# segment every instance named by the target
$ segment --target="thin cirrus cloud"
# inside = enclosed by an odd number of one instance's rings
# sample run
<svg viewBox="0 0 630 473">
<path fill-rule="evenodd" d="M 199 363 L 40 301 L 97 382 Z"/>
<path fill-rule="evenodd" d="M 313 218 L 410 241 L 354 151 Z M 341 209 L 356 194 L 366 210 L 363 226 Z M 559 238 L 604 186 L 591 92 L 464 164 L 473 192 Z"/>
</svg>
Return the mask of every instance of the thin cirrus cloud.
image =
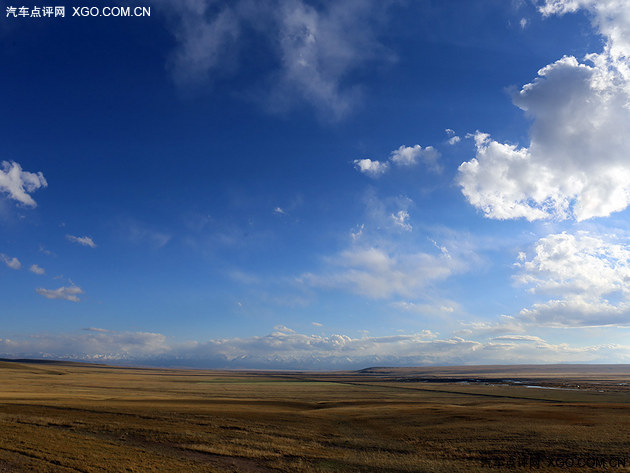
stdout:
<svg viewBox="0 0 630 473">
<path fill-rule="evenodd" d="M 79 286 L 67 286 L 69 287 L 64 286 L 57 289 L 51 289 L 37 288 L 36 292 L 41 295 L 48 299 L 58 299 L 67 300 L 73 302 L 80 302 L 78 295 L 83 294 L 83 291 Z"/>
<path fill-rule="evenodd" d="M 37 207 L 35 200 L 31 197 L 30 193 L 42 187 L 47 187 L 47 182 L 42 173 L 40 172 L 35 173 L 23 171 L 21 165 L 15 162 L 3 161 L 0 171 L 0 192 L 7 194 L 12 199 L 17 201 L 26 206 Z"/>
<path fill-rule="evenodd" d="M 273 110 L 279 111 L 294 107 L 296 103 L 306 103 L 331 119 L 339 119 L 351 112 L 361 95 L 361 84 L 348 80 L 351 73 L 368 62 L 391 59 L 391 54 L 376 38 L 376 26 L 380 19 L 379 12 L 383 7 L 373 0 L 357 0 L 349 2 L 334 2 L 318 6 L 299 0 L 274 0 L 265 2 L 235 1 L 219 6 L 212 0 L 197 0 L 185 2 L 158 0 L 158 4 L 174 13 L 177 20 L 170 25 L 178 44 L 171 57 L 170 66 L 176 81 L 183 85 L 210 83 L 210 77 L 233 76 L 239 72 L 239 62 L 249 54 L 243 31 L 255 31 L 261 43 L 267 46 L 269 68 L 261 84 L 254 86 L 267 88 L 264 101 Z"/>
<path fill-rule="evenodd" d="M 603 217 L 624 209 L 630 204 L 630 163 L 628 156 L 630 141 L 630 43 L 630 15 L 627 3 L 611 0 L 548 0 L 540 9 L 543 15 L 562 14 L 584 8 L 589 11 L 606 42 L 602 52 L 589 54 L 583 63 L 571 56 L 566 56 L 542 68 L 535 79 L 513 95 L 513 102 L 533 119 L 529 145 L 525 147 L 493 140 L 488 134 L 477 132 L 474 136 L 477 152 L 475 158 L 459 166 L 458 182 L 465 197 L 488 218 L 499 219 L 524 218 L 528 220 L 550 219 L 583 221 L 595 217 Z"/>
<path fill-rule="evenodd" d="M 374 178 L 378 177 L 386 173 L 391 168 L 390 163 L 397 166 L 404 167 L 409 167 L 414 166 L 422 162 L 431 172 L 442 173 L 442 167 L 439 163 L 440 153 L 432 146 L 423 147 L 419 145 L 407 146 L 402 145 L 397 149 L 391 152 L 389 160 L 384 162 L 367 158 L 354 160 L 355 168 L 362 173 Z"/>
<path fill-rule="evenodd" d="M 560 327 L 603 326 L 612 325 L 630 325 L 630 290 L 627 283 L 630 279 L 630 246 L 614 241 L 613 237 L 581 231 L 574 234 L 566 233 L 552 234 L 540 239 L 535 245 L 531 254 L 521 253 L 515 265 L 518 269 L 517 282 L 530 287 L 530 292 L 536 296 L 546 296 L 548 300 L 536 303 L 532 307 L 523 309 L 515 319 L 524 323 Z"/>
<path fill-rule="evenodd" d="M 72 235 L 68 234 L 67 236 L 66 234 L 66 239 L 71 242 L 79 244 L 83 246 L 87 246 L 91 248 L 96 248 L 97 245 L 95 243 L 91 237 L 87 236 L 79 237 Z"/>
</svg>

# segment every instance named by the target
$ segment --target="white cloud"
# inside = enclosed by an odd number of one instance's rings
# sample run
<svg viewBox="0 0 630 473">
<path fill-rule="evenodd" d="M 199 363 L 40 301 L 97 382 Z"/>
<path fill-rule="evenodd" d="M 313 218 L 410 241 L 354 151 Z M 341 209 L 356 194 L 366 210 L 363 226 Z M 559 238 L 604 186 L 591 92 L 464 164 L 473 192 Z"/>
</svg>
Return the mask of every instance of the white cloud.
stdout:
<svg viewBox="0 0 630 473">
<path fill-rule="evenodd" d="M 423 148 L 419 145 L 411 146 L 407 147 L 403 145 L 391 153 L 390 160 L 393 163 L 399 166 L 414 166 L 421 160 L 431 171 L 439 173 L 442 169 L 438 162 L 440 154 L 436 149 L 430 146 Z"/>
<path fill-rule="evenodd" d="M 367 158 L 354 160 L 353 162 L 357 170 L 372 177 L 378 177 L 388 171 L 390 167 L 390 163 L 397 166 L 408 167 L 414 166 L 421 162 L 432 172 L 439 173 L 443 170 L 438 161 L 441 155 L 436 149 L 431 146 L 424 148 L 418 145 L 408 147 L 403 145 L 391 152 L 389 160 L 384 162 Z M 450 139 L 456 138 L 459 140 L 458 136 Z"/>
<path fill-rule="evenodd" d="M 405 210 L 399 210 L 396 214 L 392 214 L 391 217 L 395 225 L 400 228 L 406 231 L 412 231 L 413 227 L 408 221 L 409 219 L 409 213 Z"/>
<path fill-rule="evenodd" d="M 45 270 L 37 265 L 38 264 L 32 264 L 29 269 L 32 272 L 36 274 L 41 275 L 45 274 Z"/>
<path fill-rule="evenodd" d="M 612 304 L 604 299 L 594 301 L 577 296 L 572 296 L 535 304 L 530 308 L 523 309 L 519 315 L 522 320 L 529 323 L 554 327 L 585 327 L 608 326 L 630 326 L 630 306 L 626 300 L 622 303 Z"/>
<path fill-rule="evenodd" d="M 561 15 L 582 9 L 586 9 L 591 15 L 594 24 L 607 41 L 605 47 L 604 54 L 594 57 L 601 61 L 606 62 L 610 61 L 613 65 L 624 78 L 628 90 L 627 82 L 630 78 L 630 72 L 627 61 L 630 57 L 630 10 L 626 0 L 546 0 L 545 4 L 538 8 L 545 16 L 554 14 Z"/>
<path fill-rule="evenodd" d="M 576 58 L 567 56 L 541 69 L 537 77 L 513 96 L 514 103 L 533 119 L 529 146 L 521 147 L 492 140 L 489 135 L 478 132 L 475 136 L 477 151 L 476 157 L 460 166 L 458 180 L 464 194 L 471 204 L 483 211 L 486 217 L 498 219 L 525 218 L 529 220 L 574 218 L 579 221 L 608 215 L 626 208 L 630 203 L 630 162 L 627 157 L 630 146 L 630 44 L 630 15 L 627 3 L 614 0 L 547 1 L 540 9 L 544 14 L 565 13 L 584 6 L 594 15 L 594 22 L 607 41 L 602 53 L 588 55 L 586 63 L 580 63 Z"/>
<path fill-rule="evenodd" d="M 520 271 L 516 279 L 521 284 L 528 285 L 532 294 L 551 296 L 549 300 L 535 304 L 530 308 L 523 309 L 519 315 L 519 319 L 526 322 L 554 326 L 583 326 L 630 325 L 630 246 L 623 244 L 611 242 L 609 237 L 601 236 L 593 236 L 586 232 L 579 232 L 575 235 L 564 233 L 550 235 L 539 240 L 535 245 L 532 256 L 528 259 L 521 257 L 515 265 Z"/>
<path fill-rule="evenodd" d="M 80 300 L 78 296 L 80 294 L 84 294 L 81 288 L 73 285 L 68 287 L 61 287 L 57 289 L 53 290 L 41 288 L 37 288 L 36 291 L 39 294 L 49 299 L 62 299 L 74 302 L 79 302 Z"/>
<path fill-rule="evenodd" d="M 431 171 L 437 173 L 442 172 L 442 167 L 438 162 L 441 155 L 434 147 L 430 146 L 423 148 L 419 145 L 409 146 L 409 147 L 402 145 L 399 148 L 391 152 L 388 162 L 373 161 L 369 159 L 355 160 L 355 167 L 362 172 L 375 176 L 380 175 L 388 171 L 391 163 L 397 166 L 408 167 L 414 166 L 421 162 Z M 452 144 L 459 141 L 459 137 L 454 136 L 449 141 L 455 140 Z"/>
<path fill-rule="evenodd" d="M 281 215 L 286 215 L 286 211 L 284 210 L 280 207 L 276 207 L 274 210 L 274 213 Z"/>
<path fill-rule="evenodd" d="M 536 336 L 503 336 L 483 342 L 456 337 L 440 338 L 430 330 L 423 330 L 415 334 L 375 337 L 364 336 L 358 339 L 341 333 L 326 336 L 308 335 L 292 332 L 276 332 L 268 335 L 245 338 L 230 338 L 172 343 L 163 334 L 147 332 L 118 332 L 101 329 L 87 329 L 78 334 L 36 335 L 26 338 L 0 339 L 0 356 L 66 359 L 91 361 L 154 364 L 164 366 L 193 366 L 213 368 L 358 369 L 376 365 L 385 366 L 439 365 L 452 364 L 460 365 L 510 363 L 606 362 L 630 360 L 630 346 L 610 345 L 571 346 L 567 344 L 551 344 Z"/>
<path fill-rule="evenodd" d="M 389 168 L 389 164 L 386 162 L 373 161 L 368 158 L 360 159 L 354 160 L 355 168 L 361 172 L 361 173 L 369 175 L 371 177 L 378 177 L 385 173 Z"/>
<path fill-rule="evenodd" d="M 446 141 L 449 145 L 453 145 L 461 141 L 460 137 L 456 135 L 456 133 L 453 129 L 447 128 L 446 130 L 445 128 L 445 132 L 449 137 L 450 138 Z"/>
<path fill-rule="evenodd" d="M 67 236 L 66 234 L 66 239 L 72 242 L 77 243 L 84 246 L 88 246 L 92 248 L 94 248 L 97 246 L 92 239 L 92 238 L 87 236 L 79 237 L 68 234 Z"/>
<path fill-rule="evenodd" d="M 390 158 L 391 161 L 396 164 L 402 166 L 412 166 L 417 164 L 419 159 L 422 154 L 422 147 L 418 145 L 407 147 L 402 145 L 396 150 L 392 151 Z"/>
<path fill-rule="evenodd" d="M 12 269 L 17 270 L 21 269 L 22 266 L 20 261 L 15 257 L 10 257 L 4 254 L 0 254 L 0 261 L 4 262 L 8 267 Z"/>
<path fill-rule="evenodd" d="M 528 20 L 525 18 L 521 18 L 520 22 L 519 22 L 521 29 L 525 29 L 526 28 L 528 24 Z"/>
<path fill-rule="evenodd" d="M 452 137 L 448 139 L 447 143 L 450 145 L 454 145 L 462 140 L 461 139 L 459 136 L 452 136 Z"/>
<path fill-rule="evenodd" d="M 34 173 L 23 171 L 19 163 L 3 161 L 0 171 L 0 192 L 8 194 L 10 198 L 15 200 L 27 206 L 36 207 L 37 204 L 29 194 L 41 187 L 47 187 L 46 180 L 41 172 Z"/>
<path fill-rule="evenodd" d="M 465 262 L 459 258 L 452 258 L 448 253 L 432 254 L 422 252 L 412 253 L 397 253 L 374 247 L 354 248 L 342 252 L 330 261 L 333 269 L 323 274 L 308 273 L 301 276 L 300 280 L 315 286 L 348 290 L 375 299 L 389 298 L 395 296 L 418 298 L 424 295 L 429 284 L 445 279 L 451 275 L 465 270 L 466 266 Z"/>
<path fill-rule="evenodd" d="M 544 205 L 554 205 L 547 195 L 548 183 L 544 181 L 544 175 L 540 176 L 535 175 L 541 170 L 534 170 L 529 164 L 529 154 L 527 149 L 518 149 L 513 145 L 509 145 L 490 140 L 489 135 L 477 132 L 474 136 L 477 149 L 477 157 L 460 165 L 458 180 L 463 193 L 471 204 L 484 212 L 485 216 L 497 219 L 507 219 L 524 217 L 531 221 L 549 216 Z M 530 197 L 535 194 L 539 194 L 539 198 Z M 559 207 L 558 211 L 567 211 Z M 521 171 L 521 176 L 516 170 Z"/>
</svg>

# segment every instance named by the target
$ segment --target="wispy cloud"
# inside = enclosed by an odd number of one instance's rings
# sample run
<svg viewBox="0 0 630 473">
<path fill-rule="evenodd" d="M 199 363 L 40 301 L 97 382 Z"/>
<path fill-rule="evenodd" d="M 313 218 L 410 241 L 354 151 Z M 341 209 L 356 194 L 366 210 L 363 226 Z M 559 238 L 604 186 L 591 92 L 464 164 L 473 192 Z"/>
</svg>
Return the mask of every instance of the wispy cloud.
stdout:
<svg viewBox="0 0 630 473">
<path fill-rule="evenodd" d="M 359 227 L 360 233 L 364 240 L 369 236 L 370 240 L 376 238 L 376 233 L 392 233 L 392 236 L 399 234 L 401 229 L 412 230 L 411 216 L 410 211 L 415 205 L 412 199 L 405 195 L 401 194 L 394 197 L 379 198 L 373 188 L 364 193 L 363 202 L 366 210 L 365 223 Z M 357 237 L 352 239 L 358 241 Z M 410 225 L 405 228 L 404 225 Z"/>
<path fill-rule="evenodd" d="M 79 237 L 68 234 L 67 233 L 66 238 L 66 239 L 72 242 L 77 243 L 83 246 L 87 246 L 92 248 L 96 248 L 97 245 L 96 245 L 91 237 L 87 236 Z"/>
<path fill-rule="evenodd" d="M 361 224 L 356 226 L 350 231 L 350 236 L 353 242 L 354 241 L 355 242 L 359 240 L 362 236 L 365 229 L 365 224 Z"/>
<path fill-rule="evenodd" d="M 36 264 L 32 264 L 29 269 L 32 272 L 36 274 L 41 275 L 45 274 L 45 270 Z"/>
<path fill-rule="evenodd" d="M 235 53 L 241 27 L 241 20 L 237 11 L 231 5 L 226 4 L 216 12 L 212 1 L 195 0 L 187 2 L 178 2 L 162 1 L 161 3 L 176 12 L 179 16 L 179 21 L 176 26 L 174 32 L 178 45 L 172 56 L 170 66 L 176 81 L 182 84 L 200 83 L 208 81 L 211 72 L 215 72 L 220 66 L 229 67 L 230 52 Z"/>
<path fill-rule="evenodd" d="M 19 163 L 13 162 L 3 161 L 0 171 L 0 192 L 6 193 L 10 198 L 30 207 L 36 207 L 36 203 L 30 195 L 30 193 L 42 187 L 48 186 L 46 180 L 41 172 L 35 173 L 23 171 Z"/>
<path fill-rule="evenodd" d="M 443 280 L 453 274 L 463 271 L 466 267 L 466 262 L 457 258 L 453 258 L 447 253 L 434 254 L 422 252 L 412 253 L 400 253 L 373 247 L 347 249 L 331 259 L 330 269 L 319 274 L 305 273 L 298 280 L 313 286 L 335 289 L 347 290 L 374 299 L 382 299 L 397 296 L 416 298 L 424 297 L 427 286 L 431 283 Z"/>
<path fill-rule="evenodd" d="M 19 261 L 17 257 L 10 257 L 4 254 L 0 254 L 0 261 L 1 261 L 7 266 L 12 269 L 17 270 L 21 269 L 22 265 L 20 261 Z"/>
<path fill-rule="evenodd" d="M 84 293 L 81 288 L 73 285 L 68 287 L 62 287 L 53 290 L 51 289 L 37 288 L 36 291 L 39 294 L 49 299 L 61 299 L 76 302 L 80 301 L 79 295 Z"/>
<path fill-rule="evenodd" d="M 39 245 L 39 251 L 47 256 L 56 256 L 53 252 L 47 249 L 42 245 Z"/>
<path fill-rule="evenodd" d="M 149 245 L 151 248 L 158 249 L 164 247 L 173 239 L 171 234 L 161 229 L 157 229 L 145 223 L 132 219 L 128 219 L 120 222 L 120 224 L 122 231 L 131 242 L 137 244 Z"/>
<path fill-rule="evenodd" d="M 395 225 L 403 230 L 408 231 L 412 231 L 413 227 L 409 222 L 409 215 L 408 211 L 404 210 L 399 210 L 396 214 L 392 214 L 391 217 Z"/>
<path fill-rule="evenodd" d="M 385 6 L 372 0 L 360 0 L 315 4 L 300 0 L 272 0 L 264 2 L 234 1 L 219 5 L 212 0 L 198 0 L 183 2 L 159 0 L 158 4 L 170 10 L 177 19 L 171 26 L 178 45 L 172 56 L 171 68 L 177 81 L 184 86 L 208 84 L 211 78 L 235 76 L 240 72 L 240 62 L 252 52 L 247 50 L 248 42 L 242 39 L 244 30 L 257 35 L 257 41 L 267 46 L 269 70 L 261 82 L 252 87 L 266 87 L 263 101 L 273 110 L 291 109 L 298 103 L 307 103 L 327 117 L 338 120 L 350 112 L 360 97 L 360 84 L 350 80 L 351 73 L 370 61 L 388 59 L 392 56 L 376 38 L 376 25 L 384 18 L 379 14 Z"/>
</svg>

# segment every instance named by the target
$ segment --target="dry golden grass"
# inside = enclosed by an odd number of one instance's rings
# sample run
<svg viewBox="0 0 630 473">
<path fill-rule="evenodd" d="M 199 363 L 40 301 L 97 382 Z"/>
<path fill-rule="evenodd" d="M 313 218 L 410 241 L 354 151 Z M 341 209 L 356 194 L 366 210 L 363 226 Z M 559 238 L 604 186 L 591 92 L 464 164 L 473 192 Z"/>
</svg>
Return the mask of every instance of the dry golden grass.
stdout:
<svg viewBox="0 0 630 473">
<path fill-rule="evenodd" d="M 531 389 L 524 386 L 475 382 L 468 384 L 457 383 L 453 376 L 489 378 L 506 375 L 501 370 L 461 369 L 351 373 L 267 373 L 117 368 L 66 364 L 26 364 L 0 362 L 0 472 L 421 472 L 544 471 L 629 471 L 628 450 L 630 443 L 630 394 L 623 384 L 629 380 L 625 373 L 546 372 L 529 368 L 518 374 L 513 367 L 510 375 L 548 386 L 581 385 L 589 389 L 563 390 Z"/>
</svg>

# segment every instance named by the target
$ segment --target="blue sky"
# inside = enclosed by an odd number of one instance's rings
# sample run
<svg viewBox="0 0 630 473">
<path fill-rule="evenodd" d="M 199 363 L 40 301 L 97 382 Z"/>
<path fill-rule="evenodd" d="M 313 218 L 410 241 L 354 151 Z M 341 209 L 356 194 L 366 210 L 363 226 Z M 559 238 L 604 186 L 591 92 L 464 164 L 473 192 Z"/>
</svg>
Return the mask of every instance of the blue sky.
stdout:
<svg viewBox="0 0 630 473">
<path fill-rule="evenodd" d="M 630 311 L 630 155 L 630 3 L 610 0 L 482 1 L 275 1 L 151 0 L 98 5 L 150 8 L 150 17 L 72 16 L 75 7 L 93 6 L 65 0 L 66 17 L 12 17 L 9 7 L 38 7 L 7 1 L 0 19 L 2 104 L 0 174 L 0 357 L 41 357 L 182 366 L 252 368 L 348 368 L 381 365 L 576 362 L 628 363 Z"/>
</svg>

